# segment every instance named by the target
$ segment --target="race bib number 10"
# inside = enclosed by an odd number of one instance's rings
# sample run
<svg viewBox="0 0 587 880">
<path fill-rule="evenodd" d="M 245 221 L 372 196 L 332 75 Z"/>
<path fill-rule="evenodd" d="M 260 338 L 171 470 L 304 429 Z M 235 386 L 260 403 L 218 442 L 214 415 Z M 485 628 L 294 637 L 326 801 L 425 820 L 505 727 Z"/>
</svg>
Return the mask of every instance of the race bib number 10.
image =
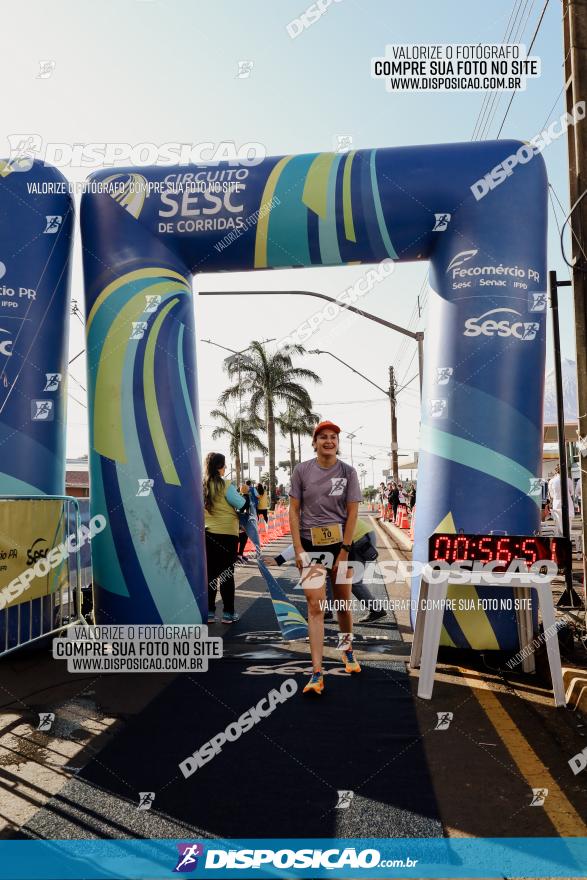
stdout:
<svg viewBox="0 0 587 880">
<path fill-rule="evenodd" d="M 311 527 L 311 538 L 313 546 L 326 546 L 342 542 L 343 536 L 342 527 L 340 523 Z"/>
</svg>

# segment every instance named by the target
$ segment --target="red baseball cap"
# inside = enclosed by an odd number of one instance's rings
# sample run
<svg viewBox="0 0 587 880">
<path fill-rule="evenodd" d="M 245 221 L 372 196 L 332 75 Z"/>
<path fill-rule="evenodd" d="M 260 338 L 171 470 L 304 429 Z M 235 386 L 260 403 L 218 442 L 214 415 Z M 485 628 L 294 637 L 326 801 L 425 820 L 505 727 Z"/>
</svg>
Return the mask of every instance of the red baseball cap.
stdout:
<svg viewBox="0 0 587 880">
<path fill-rule="evenodd" d="M 317 434 L 324 430 L 329 430 L 333 431 L 338 434 L 340 434 L 340 428 L 336 424 L 332 422 L 327 420 L 319 423 L 315 428 L 313 434 L 313 440 L 316 438 Z"/>
</svg>

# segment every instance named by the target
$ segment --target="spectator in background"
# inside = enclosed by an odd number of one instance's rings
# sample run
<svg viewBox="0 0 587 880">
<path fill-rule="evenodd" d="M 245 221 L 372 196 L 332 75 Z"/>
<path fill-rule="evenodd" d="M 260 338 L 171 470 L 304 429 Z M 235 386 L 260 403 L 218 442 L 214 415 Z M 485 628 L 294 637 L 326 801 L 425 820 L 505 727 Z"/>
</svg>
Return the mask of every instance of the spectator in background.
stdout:
<svg viewBox="0 0 587 880">
<path fill-rule="evenodd" d="M 263 518 L 265 525 L 265 531 L 268 531 L 268 511 L 269 503 L 268 492 L 261 482 L 256 487 L 258 497 L 257 510 L 258 519 L 259 523 Z"/>
<path fill-rule="evenodd" d="M 235 596 L 234 565 L 237 560 L 239 528 L 238 511 L 244 512 L 249 501 L 238 493 L 234 485 L 225 479 L 226 463 L 224 454 L 210 452 L 206 458 L 203 485 L 205 517 L 205 531 L 208 589 L 208 623 L 216 622 L 216 598 L 219 583 L 223 606 L 223 623 L 231 624 L 239 620 L 239 616 L 235 612 Z"/>
<path fill-rule="evenodd" d="M 377 492 L 380 510 L 380 517 L 384 520 L 386 511 L 387 501 L 387 493 L 385 483 L 381 482 L 379 486 L 378 493 Z"/>
<path fill-rule="evenodd" d="M 555 469 L 555 476 L 549 481 L 548 488 L 548 494 L 551 501 L 551 511 L 557 533 L 560 537 L 564 535 L 563 526 L 562 501 L 562 490 L 560 472 L 560 467 L 558 464 Z M 567 489 L 568 509 L 570 518 L 574 516 L 573 484 L 571 479 L 567 477 Z M 570 523 L 569 525 L 569 535 L 570 533 Z"/>
<path fill-rule="evenodd" d="M 397 511 L 400 501 L 400 493 L 399 488 L 395 482 L 392 482 L 388 495 L 389 501 L 393 515 L 394 521 L 397 517 Z"/>
<path fill-rule="evenodd" d="M 416 487 L 413 481 L 410 485 L 408 493 L 408 503 L 411 511 L 415 508 L 416 504 Z"/>
<path fill-rule="evenodd" d="M 259 498 L 257 490 L 255 486 L 251 480 L 247 480 L 246 483 L 247 490 L 250 497 L 250 506 L 252 510 L 256 513 Z"/>
</svg>

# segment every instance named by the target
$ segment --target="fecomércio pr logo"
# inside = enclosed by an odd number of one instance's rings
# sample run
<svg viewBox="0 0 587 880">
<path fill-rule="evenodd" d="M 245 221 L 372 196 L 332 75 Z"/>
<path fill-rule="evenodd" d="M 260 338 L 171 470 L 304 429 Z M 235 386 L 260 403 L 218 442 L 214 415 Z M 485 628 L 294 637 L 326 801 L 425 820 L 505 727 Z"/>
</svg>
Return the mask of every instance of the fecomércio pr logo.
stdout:
<svg viewBox="0 0 587 880">
<path fill-rule="evenodd" d="M 465 262 L 471 259 L 478 253 L 478 249 L 472 249 L 468 250 L 465 250 L 458 253 L 453 257 L 447 267 L 446 272 L 447 273 L 461 265 Z"/>
<path fill-rule="evenodd" d="M 204 853 L 204 846 L 201 844 L 182 843 L 177 845 L 178 849 L 178 858 L 177 863 L 173 871 L 179 873 L 188 873 L 192 872 L 197 868 L 198 860 Z"/>
</svg>

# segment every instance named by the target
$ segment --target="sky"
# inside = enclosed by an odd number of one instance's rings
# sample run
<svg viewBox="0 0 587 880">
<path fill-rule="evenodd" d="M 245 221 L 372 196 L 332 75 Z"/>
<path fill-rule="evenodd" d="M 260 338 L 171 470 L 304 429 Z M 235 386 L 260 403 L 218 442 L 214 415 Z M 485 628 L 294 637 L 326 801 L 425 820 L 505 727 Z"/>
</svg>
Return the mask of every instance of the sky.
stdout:
<svg viewBox="0 0 587 880">
<path fill-rule="evenodd" d="M 12 133 L 39 133 L 45 142 L 198 143 L 204 141 L 262 144 L 268 155 L 333 150 L 341 136 L 351 136 L 353 149 L 471 141 L 485 92 L 391 94 L 369 74 L 371 58 L 384 55 L 386 43 L 502 42 L 514 7 L 518 10 L 519 42 L 530 43 L 545 0 L 479 0 L 407 3 L 401 0 L 340 0 L 332 3 L 316 23 L 292 40 L 285 26 L 308 8 L 305 0 L 215 0 L 214 4 L 184 0 L 55 0 L 29 0 L 24 7 L 12 4 L 2 12 L 3 49 L 0 64 L 4 87 L 0 156 L 9 149 L 2 139 Z M 307 297 L 211 297 L 197 295 L 195 299 L 202 450 L 227 450 L 210 436 L 214 426 L 210 413 L 229 381 L 222 367 L 226 352 L 201 340 L 208 339 L 234 349 L 243 349 L 254 339 L 279 339 L 317 310 L 318 300 Z M 347 314 L 319 328 L 306 347 L 330 351 L 385 389 L 391 364 L 398 381 L 398 437 L 402 462 L 410 460 L 418 446 L 419 404 L 416 343 L 365 319 Z M 354 433 L 353 464 L 367 466 L 367 485 L 389 466 L 390 431 L 389 402 L 383 393 L 327 355 L 305 355 L 302 364 L 320 375 L 322 383 L 311 390 L 315 411 L 342 426 L 342 457 L 351 461 L 349 433 Z M 542 74 L 514 97 L 500 137 L 528 139 L 564 112 L 561 3 L 550 0 L 531 54 L 541 56 Z M 363 274 L 364 266 L 196 276 L 194 290 L 312 290 L 335 296 Z M 434 333 L 426 324 L 427 263 L 401 264 L 363 300 L 362 308 L 402 326 Z M 558 216 L 549 206 L 548 267 L 568 279 L 557 229 L 568 212 L 567 144 L 564 136 L 543 151 Z M 82 455 L 88 450 L 85 360 L 81 355 L 70 368 L 67 450 L 70 457 Z M 573 313 L 570 289 L 560 290 L 562 347 L 566 357 L 574 357 Z M 503 92 L 483 126 L 485 139 L 497 137 L 511 94 Z M 71 297 L 84 310 L 80 238 L 76 233 Z M 71 316 L 70 358 L 85 348 L 83 321 Z M 82 181 L 93 169 L 69 167 L 62 170 L 71 181 Z M 40 61 L 54 61 L 52 75 L 39 79 Z M 288 458 L 288 443 L 278 436 L 277 460 Z M 237 76 L 240 61 L 253 62 L 249 77 Z M 547 369 L 552 368 L 552 340 L 548 339 Z M 308 440 L 303 442 L 303 458 L 312 455 Z"/>
</svg>

